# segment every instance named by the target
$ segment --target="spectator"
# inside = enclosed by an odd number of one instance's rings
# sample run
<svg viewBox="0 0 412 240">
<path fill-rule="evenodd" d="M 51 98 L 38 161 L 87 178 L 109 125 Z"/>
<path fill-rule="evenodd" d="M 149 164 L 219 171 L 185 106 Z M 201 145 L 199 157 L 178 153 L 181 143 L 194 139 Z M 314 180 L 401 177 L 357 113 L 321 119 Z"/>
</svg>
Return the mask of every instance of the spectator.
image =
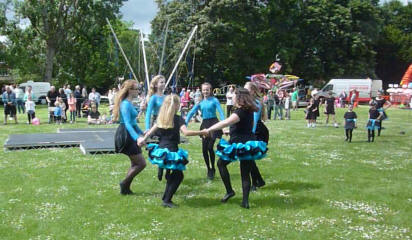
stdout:
<svg viewBox="0 0 412 240">
<path fill-rule="evenodd" d="M 30 86 L 27 86 L 26 91 L 24 95 L 23 100 L 25 102 L 27 101 L 29 96 L 31 96 L 32 101 L 36 100 L 35 99 L 35 96 L 32 90 L 32 86 L 28 85 Z"/>
<path fill-rule="evenodd" d="M 228 89 L 230 90 L 226 93 L 226 105 L 227 109 L 226 109 L 227 111 L 226 112 L 227 118 L 231 115 L 233 106 L 234 89 L 232 86 Z"/>
<path fill-rule="evenodd" d="M 72 94 L 72 89 L 71 91 L 70 86 L 71 85 L 67 84 L 64 89 L 65 95 L 66 93 L 66 98 L 69 99 L 70 97 L 71 92 Z"/>
<path fill-rule="evenodd" d="M 94 88 L 92 88 L 91 93 L 89 95 L 89 100 L 95 103 L 96 105 L 97 110 L 100 104 L 100 93 L 96 92 L 96 89 Z"/>
<path fill-rule="evenodd" d="M 15 96 L 16 96 L 16 100 L 17 110 L 19 114 L 22 113 L 24 114 L 25 112 L 24 102 L 23 101 L 24 93 L 22 89 L 18 87 L 17 86 L 14 90 Z"/>
<path fill-rule="evenodd" d="M 286 92 L 285 91 L 284 101 L 285 115 L 285 119 L 290 120 L 290 99 L 291 99 L 290 95 Z"/>
<path fill-rule="evenodd" d="M 267 103 L 266 101 L 267 107 L 267 112 L 268 118 L 270 121 L 271 117 L 272 111 L 274 108 L 275 100 L 275 96 L 273 91 L 271 90 L 269 90 L 267 97 Z"/>
<path fill-rule="evenodd" d="M 10 115 L 11 118 L 14 118 L 16 125 L 18 122 L 17 123 L 16 108 L 16 97 L 14 92 L 12 91 L 10 86 L 6 86 L 6 90 L 2 95 L 2 100 L 4 104 L 4 123 L 6 126 L 7 122 L 7 115 Z"/>
<path fill-rule="evenodd" d="M 184 96 L 186 91 L 185 88 L 182 88 L 182 89 L 179 95 L 180 97 L 181 99 L 183 95 Z"/>
<path fill-rule="evenodd" d="M 65 123 L 67 119 L 68 102 L 68 99 L 66 94 L 64 88 L 60 88 L 59 90 L 59 94 L 60 100 L 64 103 L 64 107 L 62 106 L 63 113 L 62 115 L 62 119 L 63 123 Z"/>
<path fill-rule="evenodd" d="M 283 94 L 279 90 L 274 96 L 274 104 L 275 102 L 274 109 L 274 120 L 276 120 L 278 116 L 281 121 L 283 118 L 283 110 L 284 106 L 282 100 L 283 102 Z"/>
<path fill-rule="evenodd" d="M 93 103 L 91 105 L 91 109 L 89 110 L 88 119 L 88 124 L 97 124 L 97 125 L 101 124 L 100 115 L 99 111 L 97 109 L 97 105 Z"/>
<path fill-rule="evenodd" d="M 347 96 L 346 92 L 344 90 L 340 93 L 339 97 L 339 101 L 340 105 L 341 108 L 345 108 L 345 103 Z"/>
<path fill-rule="evenodd" d="M 294 88 L 293 87 L 293 92 L 291 98 L 292 104 L 292 108 L 294 112 L 298 107 L 298 89 Z"/>
<path fill-rule="evenodd" d="M 55 86 L 51 86 L 50 91 L 48 91 L 46 98 L 46 100 L 48 104 L 49 117 L 48 122 L 49 124 L 54 121 L 54 109 L 55 105 L 54 105 L 56 101 L 58 96 L 59 96 L 59 93 L 56 91 Z"/>
<path fill-rule="evenodd" d="M 53 111 L 54 116 L 54 120 L 56 124 L 61 124 L 63 110 L 62 112 L 61 100 L 60 102 L 59 97 L 57 97 L 57 101 L 55 102 L 54 113 Z"/>
<path fill-rule="evenodd" d="M 88 95 L 86 86 L 85 85 L 82 89 L 82 93 L 81 91 L 82 95 L 82 97 L 85 102 L 88 98 Z"/>
<path fill-rule="evenodd" d="M 25 106 L 28 118 L 28 120 L 27 124 L 30 124 L 31 122 L 35 117 L 35 104 L 33 100 L 32 102 L 32 98 L 31 95 L 28 95 L 28 97 L 26 101 L 25 102 Z"/>
<path fill-rule="evenodd" d="M 74 93 L 71 93 L 69 98 L 68 101 L 68 105 L 70 113 L 70 123 L 74 123 L 75 122 L 76 114 L 76 109 L 77 101 L 74 95 Z"/>
<path fill-rule="evenodd" d="M 76 85 L 74 93 L 74 97 L 76 98 L 76 111 L 77 117 L 81 118 L 81 107 L 84 99 L 82 95 L 82 92 L 79 85 Z"/>
</svg>

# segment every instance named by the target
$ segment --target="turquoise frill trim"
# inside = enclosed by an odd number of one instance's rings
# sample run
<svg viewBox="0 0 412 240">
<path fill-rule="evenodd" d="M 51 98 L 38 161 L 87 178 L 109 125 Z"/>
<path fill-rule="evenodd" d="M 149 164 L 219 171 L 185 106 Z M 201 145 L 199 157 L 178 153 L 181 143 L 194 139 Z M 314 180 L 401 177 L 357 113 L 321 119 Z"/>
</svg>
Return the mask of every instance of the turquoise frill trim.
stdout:
<svg viewBox="0 0 412 240">
<path fill-rule="evenodd" d="M 261 159 L 265 157 L 267 152 L 267 144 L 262 141 L 249 141 L 245 143 L 233 143 L 231 144 L 222 138 L 217 146 L 216 154 L 223 160 L 228 161 L 257 160 Z"/>
<path fill-rule="evenodd" d="M 376 119 L 369 119 L 369 120 L 366 127 L 368 130 L 372 130 L 379 129 L 380 127 L 380 121 Z"/>
<path fill-rule="evenodd" d="M 152 144 L 148 144 L 147 148 L 148 152 L 149 160 L 151 163 L 159 166 L 159 168 L 169 169 L 174 170 L 178 170 L 182 171 L 186 169 L 186 165 L 188 164 L 188 152 L 182 149 L 178 149 L 178 151 L 176 152 L 172 152 L 165 148 L 160 148 L 159 149 L 158 144 L 150 143 Z"/>
</svg>

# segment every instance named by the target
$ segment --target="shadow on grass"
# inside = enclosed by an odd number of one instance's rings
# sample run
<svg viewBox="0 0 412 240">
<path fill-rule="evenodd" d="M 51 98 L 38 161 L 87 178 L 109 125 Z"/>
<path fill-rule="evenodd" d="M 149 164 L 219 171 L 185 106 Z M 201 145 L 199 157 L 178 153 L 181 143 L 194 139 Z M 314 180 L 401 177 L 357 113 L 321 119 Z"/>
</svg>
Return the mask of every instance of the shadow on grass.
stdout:
<svg viewBox="0 0 412 240">
<path fill-rule="evenodd" d="M 297 182 L 287 181 L 282 181 L 277 183 L 271 184 L 269 184 L 258 190 L 260 191 L 271 190 L 271 189 L 276 190 L 288 190 L 294 192 L 302 191 L 306 190 L 317 189 L 321 188 L 322 185 L 321 184 L 313 183 Z"/>
</svg>

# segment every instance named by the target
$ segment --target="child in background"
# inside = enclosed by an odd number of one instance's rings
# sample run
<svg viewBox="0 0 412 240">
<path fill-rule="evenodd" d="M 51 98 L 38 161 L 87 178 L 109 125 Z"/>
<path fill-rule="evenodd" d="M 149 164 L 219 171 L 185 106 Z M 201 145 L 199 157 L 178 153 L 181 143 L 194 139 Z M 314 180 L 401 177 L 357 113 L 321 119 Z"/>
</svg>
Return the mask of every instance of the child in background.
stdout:
<svg viewBox="0 0 412 240">
<path fill-rule="evenodd" d="M 289 93 L 285 92 L 284 101 L 285 101 L 284 105 L 285 103 L 285 119 L 290 120 L 290 97 Z"/>
<path fill-rule="evenodd" d="M 55 102 L 54 115 L 54 119 L 56 123 L 57 124 L 61 124 L 62 117 L 61 116 L 63 111 L 62 110 L 61 104 L 59 100 Z"/>
<path fill-rule="evenodd" d="M 76 105 L 77 101 L 75 97 L 74 98 L 74 93 L 70 93 L 70 98 L 68 100 L 69 109 L 70 113 L 70 123 L 74 123 L 75 122 L 76 112 Z"/>
<path fill-rule="evenodd" d="M 64 98 L 58 97 L 58 99 L 60 106 L 62 110 L 61 117 L 61 122 L 65 123 L 67 121 L 66 110 L 68 106 L 67 107 L 65 103 L 63 99 Z"/>
<path fill-rule="evenodd" d="M 309 102 L 309 104 L 306 109 L 306 115 L 305 119 L 307 120 L 307 126 L 308 128 L 313 127 L 315 127 L 314 122 L 315 117 L 313 116 L 315 115 L 314 110 L 315 109 L 314 98 L 311 98 Z"/>
<path fill-rule="evenodd" d="M 25 103 L 25 108 L 27 113 L 28 119 L 27 125 L 28 124 L 30 124 L 32 119 L 36 118 L 35 117 L 35 104 L 32 100 L 32 96 L 30 95 L 27 96 L 27 101 Z"/>
<path fill-rule="evenodd" d="M 357 116 L 355 112 L 353 112 L 353 105 L 351 104 L 348 105 L 348 110 L 344 115 L 345 122 L 344 126 L 346 135 L 346 137 L 345 141 L 351 142 L 353 129 L 357 127 L 356 120 L 357 122 Z"/>
<path fill-rule="evenodd" d="M 369 118 L 366 128 L 367 126 L 368 132 L 368 142 L 374 142 L 375 132 L 374 130 L 377 128 L 378 129 L 381 127 L 380 122 L 383 116 L 383 112 L 379 112 L 376 107 L 377 105 L 378 104 L 374 101 L 370 103 Z"/>
</svg>

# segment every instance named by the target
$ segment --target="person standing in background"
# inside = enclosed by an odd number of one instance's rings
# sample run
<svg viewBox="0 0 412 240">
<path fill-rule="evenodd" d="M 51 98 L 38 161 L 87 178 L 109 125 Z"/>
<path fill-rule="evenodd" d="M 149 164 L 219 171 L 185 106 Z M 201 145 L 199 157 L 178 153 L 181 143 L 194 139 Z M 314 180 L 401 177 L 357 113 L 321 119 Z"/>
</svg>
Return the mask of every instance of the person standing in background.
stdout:
<svg viewBox="0 0 412 240">
<path fill-rule="evenodd" d="M 297 88 L 293 88 L 293 92 L 291 96 L 292 106 L 293 111 L 296 111 L 298 107 L 298 90 Z"/>
<path fill-rule="evenodd" d="M 83 102 L 83 99 L 81 90 L 79 85 L 76 85 L 75 88 L 74 92 L 74 96 L 76 100 L 76 114 L 79 119 L 81 116 L 81 106 Z"/>
<path fill-rule="evenodd" d="M 233 106 L 233 102 L 234 90 L 232 86 L 228 89 L 230 90 L 226 93 L 226 116 L 229 117 L 231 115 Z"/>
</svg>

